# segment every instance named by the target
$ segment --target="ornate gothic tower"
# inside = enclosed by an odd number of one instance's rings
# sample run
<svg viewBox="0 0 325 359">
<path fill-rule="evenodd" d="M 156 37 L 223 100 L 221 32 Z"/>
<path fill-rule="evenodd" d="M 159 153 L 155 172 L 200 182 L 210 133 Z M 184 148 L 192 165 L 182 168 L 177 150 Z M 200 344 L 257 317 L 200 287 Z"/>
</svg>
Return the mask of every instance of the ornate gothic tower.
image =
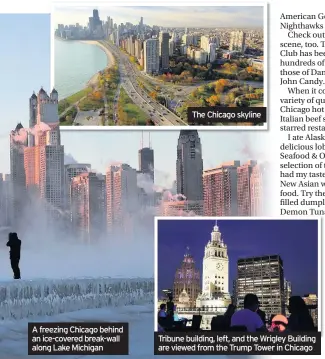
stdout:
<svg viewBox="0 0 325 359">
<path fill-rule="evenodd" d="M 178 304 L 179 301 L 183 302 L 186 294 L 189 298 L 188 302 L 190 307 L 195 307 L 196 300 L 200 292 L 200 273 L 196 268 L 194 259 L 191 254 L 187 251 L 184 256 L 183 260 L 180 266 L 176 271 L 174 279 L 173 292 L 175 300 Z"/>
<path fill-rule="evenodd" d="M 202 291 L 202 297 L 212 299 L 229 295 L 229 261 L 227 251 L 227 245 L 224 243 L 216 221 L 215 225 L 211 234 L 211 238 L 205 248 L 205 252 L 203 260 Z"/>
</svg>

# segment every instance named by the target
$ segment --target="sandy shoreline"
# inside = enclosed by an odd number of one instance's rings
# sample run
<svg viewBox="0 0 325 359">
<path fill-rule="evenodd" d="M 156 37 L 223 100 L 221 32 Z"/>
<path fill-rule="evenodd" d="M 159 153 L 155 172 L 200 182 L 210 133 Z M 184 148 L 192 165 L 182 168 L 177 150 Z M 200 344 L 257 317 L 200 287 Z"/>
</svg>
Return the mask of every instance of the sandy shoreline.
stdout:
<svg viewBox="0 0 325 359">
<path fill-rule="evenodd" d="M 95 45 L 102 49 L 105 53 L 107 57 L 108 62 L 106 68 L 106 69 L 112 67 L 115 63 L 115 59 L 111 52 L 104 46 L 100 43 L 98 41 L 92 40 L 85 40 L 80 42 L 91 45 Z M 89 87 L 97 84 L 98 78 L 98 73 L 97 73 L 95 74 L 94 74 L 88 82 L 87 81 L 86 87 Z"/>
</svg>

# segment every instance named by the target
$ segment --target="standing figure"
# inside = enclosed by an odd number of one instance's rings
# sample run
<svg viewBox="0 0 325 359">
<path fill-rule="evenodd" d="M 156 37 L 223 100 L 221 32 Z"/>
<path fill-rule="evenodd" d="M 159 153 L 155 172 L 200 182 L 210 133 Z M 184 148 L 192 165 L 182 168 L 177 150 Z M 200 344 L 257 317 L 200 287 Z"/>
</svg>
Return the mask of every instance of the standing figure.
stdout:
<svg viewBox="0 0 325 359">
<path fill-rule="evenodd" d="M 17 233 L 9 233 L 9 239 L 6 246 L 10 247 L 10 259 L 11 265 L 14 275 L 14 279 L 21 279 L 20 274 L 20 270 L 19 265 L 21 249 L 21 240 L 18 238 Z"/>
</svg>

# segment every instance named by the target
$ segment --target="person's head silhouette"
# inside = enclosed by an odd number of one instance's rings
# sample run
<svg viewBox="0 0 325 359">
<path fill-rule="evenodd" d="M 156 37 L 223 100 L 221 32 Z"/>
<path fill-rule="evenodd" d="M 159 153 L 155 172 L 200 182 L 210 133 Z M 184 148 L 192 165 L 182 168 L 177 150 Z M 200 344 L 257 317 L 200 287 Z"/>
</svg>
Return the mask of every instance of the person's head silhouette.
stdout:
<svg viewBox="0 0 325 359">
<path fill-rule="evenodd" d="M 12 232 L 14 233 L 11 233 L 13 241 L 14 240 L 18 240 L 18 236 L 16 232 Z"/>
<path fill-rule="evenodd" d="M 255 312 L 258 310 L 259 306 L 259 302 L 258 297 L 254 294 L 246 294 L 245 298 L 244 299 L 244 308 L 247 309 L 251 310 L 251 311 Z"/>
<path fill-rule="evenodd" d="M 304 312 L 308 311 L 308 309 L 304 300 L 299 296 L 291 296 L 289 300 L 289 304 L 288 308 L 290 313 L 292 314 Z"/>
</svg>

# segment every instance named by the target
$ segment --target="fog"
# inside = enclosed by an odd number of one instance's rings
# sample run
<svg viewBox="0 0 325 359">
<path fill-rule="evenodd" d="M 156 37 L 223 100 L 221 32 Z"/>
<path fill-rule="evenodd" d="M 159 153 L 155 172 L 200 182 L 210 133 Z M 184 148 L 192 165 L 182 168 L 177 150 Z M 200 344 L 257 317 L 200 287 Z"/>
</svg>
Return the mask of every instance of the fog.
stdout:
<svg viewBox="0 0 325 359">
<path fill-rule="evenodd" d="M 25 208 L 16 224 L 12 226 L 11 231 L 16 231 L 22 242 L 20 266 L 22 279 L 49 278 L 94 277 L 108 276 L 113 277 L 153 277 L 154 271 L 154 219 L 153 221 L 154 211 L 147 208 L 145 212 L 137 211 L 137 215 L 141 216 L 141 222 L 135 218 L 131 222 L 135 224 L 125 233 L 108 234 L 104 230 L 90 238 L 81 236 L 69 227 L 71 226 L 69 212 L 56 211 L 61 218 L 53 223 L 46 222 L 45 204 L 40 202 L 35 196 Z M 0 236 L 0 280 L 11 280 L 13 276 L 9 258 L 9 249 L 6 245 L 9 229 L 2 229 Z"/>
</svg>

